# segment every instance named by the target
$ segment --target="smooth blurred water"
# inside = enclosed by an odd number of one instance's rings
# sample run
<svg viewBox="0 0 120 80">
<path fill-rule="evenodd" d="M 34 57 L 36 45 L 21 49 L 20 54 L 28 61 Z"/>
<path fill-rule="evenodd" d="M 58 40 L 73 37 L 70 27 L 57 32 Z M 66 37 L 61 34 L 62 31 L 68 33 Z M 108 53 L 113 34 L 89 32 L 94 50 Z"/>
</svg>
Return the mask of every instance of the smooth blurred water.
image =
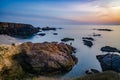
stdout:
<svg viewBox="0 0 120 80">
<path fill-rule="evenodd" d="M 40 33 L 46 33 L 46 35 L 44 36 L 35 35 L 35 36 L 29 39 L 18 39 L 23 42 L 29 41 L 37 43 L 35 42 L 45 42 L 45 41 L 49 42 L 58 41 L 56 42 L 61 42 L 61 39 L 65 37 L 75 38 L 74 39 L 76 40 L 74 41 L 67 42 L 65 43 L 70 44 L 70 42 L 72 42 L 72 46 L 74 46 L 77 50 L 78 51 L 74 54 L 78 59 L 78 63 L 74 66 L 72 70 L 61 77 L 70 78 L 76 77 L 80 76 L 85 75 L 85 71 L 92 68 L 92 69 L 96 69 L 100 71 L 102 71 L 101 68 L 100 64 L 96 58 L 96 55 L 103 54 L 100 50 L 101 47 L 106 46 L 116 47 L 116 48 L 120 49 L 120 26 L 116 25 L 118 26 L 111 25 L 113 26 L 103 25 L 100 26 L 96 25 L 97 26 L 93 25 L 88 25 L 90 26 L 84 25 L 68 25 L 64 26 L 56 26 L 58 27 L 62 27 L 65 29 L 59 29 L 55 31 L 45 31 Z M 84 45 L 83 44 L 82 37 L 92 37 L 96 40 L 93 43 L 95 44 L 90 48 Z M 109 32 L 107 31 L 101 31 L 93 30 L 94 28 L 98 29 L 103 28 L 111 29 L 114 30 Z M 93 37 L 92 35 L 93 33 L 100 34 L 102 35 L 99 37 Z M 58 33 L 58 35 L 53 35 L 53 33 Z"/>
</svg>

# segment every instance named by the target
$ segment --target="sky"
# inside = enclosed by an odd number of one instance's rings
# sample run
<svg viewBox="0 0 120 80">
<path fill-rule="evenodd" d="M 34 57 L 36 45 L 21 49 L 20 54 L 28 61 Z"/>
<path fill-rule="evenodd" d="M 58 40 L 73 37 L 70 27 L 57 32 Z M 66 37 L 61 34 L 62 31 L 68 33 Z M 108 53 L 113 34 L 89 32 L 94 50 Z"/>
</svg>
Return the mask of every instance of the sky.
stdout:
<svg viewBox="0 0 120 80">
<path fill-rule="evenodd" d="M 12 22 L 25 23 L 32 24 L 36 26 L 41 25 L 67 25 L 90 24 L 120 24 L 120 0 L 0 0 L 0 21 L 3 22 Z"/>
</svg>

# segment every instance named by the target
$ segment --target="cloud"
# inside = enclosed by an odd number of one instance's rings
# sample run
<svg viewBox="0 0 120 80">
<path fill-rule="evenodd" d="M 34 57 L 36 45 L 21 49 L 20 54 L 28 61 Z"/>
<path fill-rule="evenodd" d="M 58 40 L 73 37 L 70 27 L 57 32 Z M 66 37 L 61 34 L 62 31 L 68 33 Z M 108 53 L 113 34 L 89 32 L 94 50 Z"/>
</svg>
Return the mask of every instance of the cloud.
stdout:
<svg viewBox="0 0 120 80">
<path fill-rule="evenodd" d="M 2 5 L 5 7 L 0 7 L 0 16 L 2 16 L 2 18 L 7 20 L 8 18 L 4 17 L 7 15 L 8 16 L 12 16 L 12 18 L 17 18 L 17 17 L 19 18 L 18 22 L 21 18 L 21 21 L 27 20 L 31 22 L 41 22 L 45 24 L 68 24 L 72 23 L 74 24 L 91 23 L 109 23 L 114 22 L 112 23 L 119 22 L 120 22 L 120 15 L 119 17 L 120 11 L 120 4 L 119 6 L 120 0 L 80 0 L 73 0 L 75 1 L 69 0 L 65 0 L 59 1 L 53 0 L 52 2 L 48 1 L 44 1 L 44 0 L 36 2 L 31 0 L 31 2 L 20 2 L 20 1 L 16 3 L 12 3 L 6 6 Z M 11 20 L 10 18 L 9 20 Z M 14 20 L 15 22 L 15 19 Z"/>
</svg>

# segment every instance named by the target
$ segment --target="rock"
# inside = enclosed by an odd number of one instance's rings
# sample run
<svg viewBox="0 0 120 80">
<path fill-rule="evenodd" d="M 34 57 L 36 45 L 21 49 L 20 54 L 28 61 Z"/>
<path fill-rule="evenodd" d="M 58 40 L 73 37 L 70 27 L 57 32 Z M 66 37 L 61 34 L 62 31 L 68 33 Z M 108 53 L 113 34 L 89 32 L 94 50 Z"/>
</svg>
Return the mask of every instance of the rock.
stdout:
<svg viewBox="0 0 120 80">
<path fill-rule="evenodd" d="M 20 50 L 21 48 L 21 53 L 14 56 L 14 59 L 18 61 L 18 62 L 22 67 L 24 71 L 29 73 L 36 74 L 50 75 L 59 73 L 63 73 L 68 71 L 72 69 L 72 67 L 77 63 L 77 59 L 73 54 L 72 56 L 72 52 L 76 49 L 71 46 L 63 43 L 59 43 L 59 44 L 55 42 L 53 43 L 46 42 L 44 43 L 35 43 L 28 42 L 24 43 L 20 45 L 19 46 Z"/>
<path fill-rule="evenodd" d="M 25 38 L 29 37 L 33 35 L 39 31 L 39 28 L 34 28 L 32 25 L 28 24 L 14 23 L 0 22 L 0 34 L 5 34 L 15 37 Z"/>
<path fill-rule="evenodd" d="M 13 60 L 13 55 L 14 55 L 19 53 L 19 49 L 17 47 L 13 46 L 3 45 L 4 46 L 0 45 L 0 80 L 16 80 L 14 79 L 20 80 L 20 79 L 24 74 L 24 73 L 21 66 L 20 65 L 17 61 Z"/>
<path fill-rule="evenodd" d="M 94 74 L 99 73 L 101 72 L 95 69 L 89 69 L 91 70 L 86 70 L 85 73 L 88 74 Z"/>
<path fill-rule="evenodd" d="M 112 31 L 114 30 L 108 29 L 94 29 L 92 30 L 104 31 Z"/>
<path fill-rule="evenodd" d="M 108 46 L 104 46 L 106 47 L 102 47 L 101 50 L 101 51 L 106 52 L 116 52 L 120 53 L 120 50 L 119 50 L 116 48 Z"/>
<path fill-rule="evenodd" d="M 99 73 L 101 72 L 95 69 L 91 69 L 92 72 L 95 73 Z"/>
<path fill-rule="evenodd" d="M 96 56 L 101 65 L 103 71 L 110 70 L 117 71 L 115 72 L 120 72 L 120 55 L 114 54 L 106 54 L 104 55 L 98 55 Z"/>
<path fill-rule="evenodd" d="M 60 40 L 64 42 L 70 41 L 74 41 L 74 38 L 64 38 Z"/>
<path fill-rule="evenodd" d="M 43 36 L 47 35 L 44 33 L 39 33 L 38 35 Z"/>
<path fill-rule="evenodd" d="M 78 77 L 72 80 L 120 80 L 120 76 L 117 72 L 111 71 L 106 71 L 99 73 L 95 74 L 87 75 L 80 77 Z"/>
<path fill-rule="evenodd" d="M 85 46 L 86 44 L 88 47 L 92 47 L 93 45 L 92 41 L 87 40 L 83 40 Z"/>
<path fill-rule="evenodd" d="M 54 30 L 55 32 L 56 28 L 48 27 L 43 27 L 42 30 L 45 31 Z"/>
<path fill-rule="evenodd" d="M 58 35 L 58 33 L 53 33 L 53 35 Z"/>
<path fill-rule="evenodd" d="M 101 36 L 101 34 L 97 34 L 93 33 L 93 35 L 94 37 Z"/>
<path fill-rule="evenodd" d="M 89 74 L 93 74 L 91 71 L 87 70 L 84 72 L 89 75 Z"/>
<path fill-rule="evenodd" d="M 84 37 L 81 39 L 93 41 L 95 40 L 91 37 Z"/>
</svg>

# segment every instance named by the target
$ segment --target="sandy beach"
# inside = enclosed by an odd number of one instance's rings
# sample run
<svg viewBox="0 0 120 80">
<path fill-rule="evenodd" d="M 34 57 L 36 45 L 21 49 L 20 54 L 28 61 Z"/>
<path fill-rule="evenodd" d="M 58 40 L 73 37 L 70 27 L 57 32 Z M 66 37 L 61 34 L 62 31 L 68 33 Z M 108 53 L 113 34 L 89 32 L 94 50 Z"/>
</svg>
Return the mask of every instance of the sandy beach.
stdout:
<svg viewBox="0 0 120 80">
<path fill-rule="evenodd" d="M 0 45 L 3 44 L 13 44 L 11 43 L 19 44 L 21 42 L 16 39 L 10 36 L 6 35 L 0 35 Z"/>
</svg>

